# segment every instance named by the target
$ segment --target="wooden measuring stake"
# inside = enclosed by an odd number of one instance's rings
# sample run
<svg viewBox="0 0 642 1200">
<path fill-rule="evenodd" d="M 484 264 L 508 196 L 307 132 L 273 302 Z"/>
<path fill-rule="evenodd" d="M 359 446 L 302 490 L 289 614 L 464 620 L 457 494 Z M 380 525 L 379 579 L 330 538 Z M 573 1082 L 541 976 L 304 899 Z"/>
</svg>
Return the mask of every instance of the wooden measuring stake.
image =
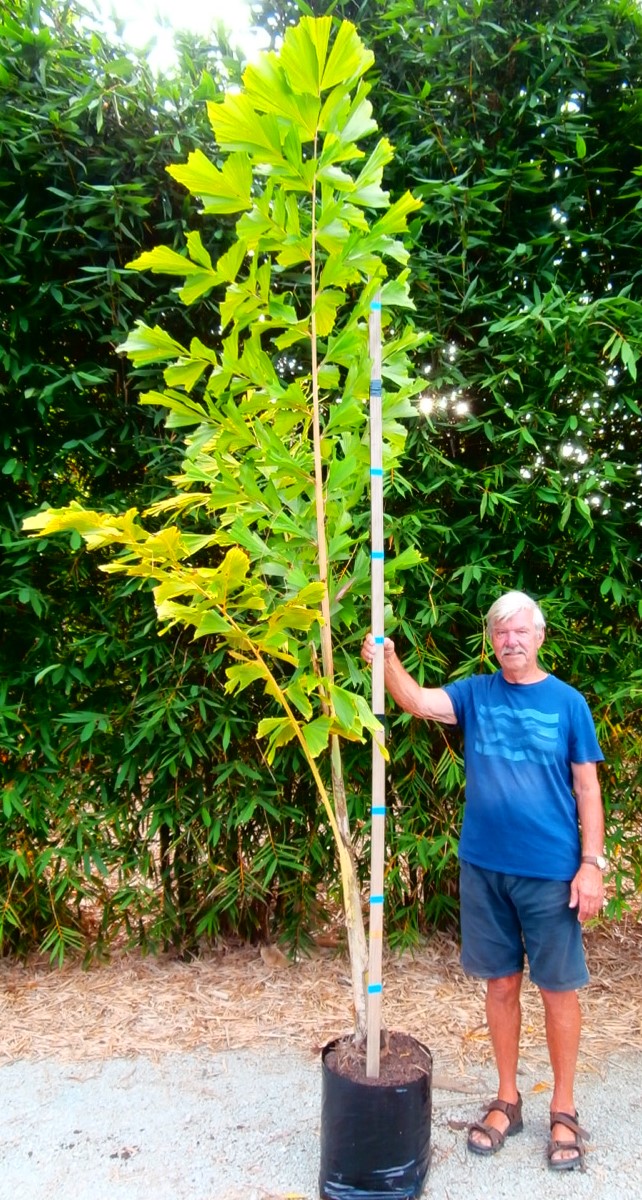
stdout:
<svg viewBox="0 0 642 1200">
<path fill-rule="evenodd" d="M 381 723 L 372 740 L 371 868 L 370 889 L 366 1076 L 372 1078 L 379 1077 L 382 998 L 382 963 L 385 838 L 385 762 L 383 751 L 385 743 L 384 711 L 385 707 L 384 664 L 384 551 L 383 528 L 383 454 L 381 352 L 381 295 L 378 291 L 370 306 L 369 327 L 369 344 L 371 363 L 370 398 L 371 555 L 371 627 L 375 642 L 375 654 L 372 666 L 372 711 Z"/>
</svg>

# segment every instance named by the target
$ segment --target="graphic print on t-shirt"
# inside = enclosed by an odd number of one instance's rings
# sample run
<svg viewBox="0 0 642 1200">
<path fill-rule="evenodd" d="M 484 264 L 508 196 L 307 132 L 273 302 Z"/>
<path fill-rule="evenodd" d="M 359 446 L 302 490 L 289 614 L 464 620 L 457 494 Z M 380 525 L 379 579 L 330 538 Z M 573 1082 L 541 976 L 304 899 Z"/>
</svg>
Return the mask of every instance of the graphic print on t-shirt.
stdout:
<svg viewBox="0 0 642 1200">
<path fill-rule="evenodd" d="M 505 705 L 491 706 L 480 704 L 475 743 L 475 751 L 487 757 L 498 757 L 514 762 L 524 761 L 544 764 L 553 762 L 558 736 L 559 714 L 543 712 L 533 708 L 517 709 Z"/>
</svg>

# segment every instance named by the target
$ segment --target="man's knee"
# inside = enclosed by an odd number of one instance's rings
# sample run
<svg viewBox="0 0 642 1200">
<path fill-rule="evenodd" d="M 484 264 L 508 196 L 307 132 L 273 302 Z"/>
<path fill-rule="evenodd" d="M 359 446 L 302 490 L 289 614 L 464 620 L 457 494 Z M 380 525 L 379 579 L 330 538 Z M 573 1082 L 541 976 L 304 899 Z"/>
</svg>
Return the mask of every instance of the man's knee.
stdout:
<svg viewBox="0 0 642 1200">
<path fill-rule="evenodd" d="M 508 1004 L 513 1003 L 519 998 L 523 976 L 523 972 L 518 972 L 510 975 L 488 980 L 487 985 L 488 997 L 497 1003 L 502 1004 Z"/>
<path fill-rule="evenodd" d="M 540 986 L 539 989 L 545 1008 L 550 1011 L 563 1013 L 568 1012 L 573 1013 L 579 1009 L 579 997 L 577 989 L 561 990 L 546 989 Z"/>
</svg>

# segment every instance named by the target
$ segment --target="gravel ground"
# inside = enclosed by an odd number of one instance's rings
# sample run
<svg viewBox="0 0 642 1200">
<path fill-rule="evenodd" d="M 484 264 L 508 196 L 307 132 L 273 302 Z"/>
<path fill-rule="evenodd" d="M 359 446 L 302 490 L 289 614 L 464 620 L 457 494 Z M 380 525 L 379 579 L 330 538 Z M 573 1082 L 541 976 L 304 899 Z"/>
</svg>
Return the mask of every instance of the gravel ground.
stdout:
<svg viewBox="0 0 642 1200">
<path fill-rule="evenodd" d="M 0 1068 L 5 1114 L 0 1161 L 0 1200 L 314 1200 L 318 1195 L 319 1121 L 321 1086 L 320 1060 L 275 1045 L 251 1050 L 170 1055 L 74 1063 L 50 1060 L 13 1062 Z M 549 1092 L 538 1089 L 539 1077 L 525 1064 L 519 1085 L 524 1096 L 525 1131 L 491 1159 L 467 1154 L 464 1133 L 456 1124 L 476 1119 L 483 1101 L 493 1094 L 494 1072 L 487 1067 L 459 1082 L 448 1078 L 433 1091 L 432 1163 L 423 1195 L 438 1200 L 544 1200 L 572 1196 L 581 1200 L 639 1200 L 642 1195 L 642 1056 L 630 1052 L 608 1058 L 600 1072 L 580 1072 L 576 1094 L 582 1122 L 592 1133 L 586 1172 L 551 1173 L 544 1158 Z M 432 1046 L 438 1083 L 439 1058 Z"/>
</svg>

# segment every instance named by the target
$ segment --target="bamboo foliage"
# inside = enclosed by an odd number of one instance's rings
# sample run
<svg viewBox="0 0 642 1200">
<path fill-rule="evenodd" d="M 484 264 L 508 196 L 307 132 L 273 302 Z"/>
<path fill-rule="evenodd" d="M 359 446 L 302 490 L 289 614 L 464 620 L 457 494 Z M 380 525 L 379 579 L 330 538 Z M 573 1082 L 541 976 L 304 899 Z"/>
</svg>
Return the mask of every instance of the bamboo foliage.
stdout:
<svg viewBox="0 0 642 1200">
<path fill-rule="evenodd" d="M 80 496 L 87 507 L 118 511 L 163 497 L 180 458 L 152 412 L 135 404 L 133 396 L 153 367 L 134 372 L 113 350 L 140 316 L 155 324 L 157 310 L 179 338 L 188 312 L 194 333 L 212 328 L 207 299 L 196 312 L 167 297 L 164 282 L 126 271 L 124 263 L 162 237 L 169 246 L 183 246 L 186 204 L 185 191 L 166 177 L 165 164 L 208 138 L 207 113 L 193 95 L 203 78 L 211 95 L 241 74 L 222 37 L 216 47 L 183 36 L 175 69 L 153 73 L 146 56 L 106 33 L 79 2 L 0 0 L 0 217 L 4 231 L 0 244 L 0 428 L 0 789 L 3 819 L 0 834 L 0 954 L 42 951 L 56 962 L 77 949 L 100 953 L 121 934 L 149 948 L 192 942 L 198 919 L 186 914 L 188 893 L 195 902 L 203 890 L 190 844 L 221 829 L 215 803 L 209 828 L 198 817 L 200 795 L 214 796 L 216 774 L 225 770 L 225 730 L 245 728 L 238 757 L 251 772 L 253 717 L 228 714 L 205 655 L 186 660 L 184 639 L 159 640 L 150 595 L 132 579 L 115 582 L 100 574 L 98 556 L 85 554 L 79 535 L 29 541 L 20 531 L 21 518 L 47 503 L 59 507 Z M 223 846 L 252 785 L 245 775 L 239 811 L 227 792 L 222 823 Z M 252 912 L 249 887 L 238 895 L 241 910 Z M 165 845 L 161 859 L 153 854 L 160 838 Z"/>
</svg>

